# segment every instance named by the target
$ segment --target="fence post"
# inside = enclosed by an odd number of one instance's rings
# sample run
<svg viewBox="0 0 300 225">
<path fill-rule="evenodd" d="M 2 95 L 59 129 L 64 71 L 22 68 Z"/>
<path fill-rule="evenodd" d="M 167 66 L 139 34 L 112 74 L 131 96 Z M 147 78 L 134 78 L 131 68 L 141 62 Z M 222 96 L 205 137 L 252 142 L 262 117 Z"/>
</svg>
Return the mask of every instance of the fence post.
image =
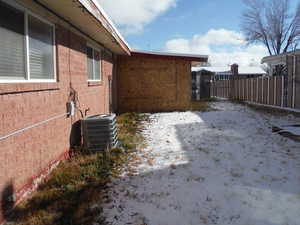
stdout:
<svg viewBox="0 0 300 225">
<path fill-rule="evenodd" d="M 247 101 L 250 101 L 250 97 L 251 85 L 251 79 L 248 79 L 247 82 Z"/>
<path fill-rule="evenodd" d="M 296 60 L 295 73 L 295 108 L 300 109 L 300 69 L 299 71 L 300 67 L 300 59 L 299 61 L 300 57 L 298 56 L 296 56 Z"/>
<path fill-rule="evenodd" d="M 252 77 L 249 81 L 249 87 L 250 85 L 249 90 L 249 100 L 247 101 L 252 102 Z"/>
<path fill-rule="evenodd" d="M 243 100 L 247 99 L 246 98 L 246 89 L 247 91 L 246 84 L 246 79 L 243 79 L 243 90 L 244 88 L 243 93 Z"/>
<path fill-rule="evenodd" d="M 241 100 L 244 100 L 244 90 L 245 92 L 244 84 L 244 80 L 243 79 L 239 80 L 241 81 Z"/>
<path fill-rule="evenodd" d="M 216 81 L 214 81 L 213 92 L 214 97 L 217 97 L 216 92 Z"/>
<path fill-rule="evenodd" d="M 256 87 L 256 101 L 258 104 L 258 97 L 259 91 L 258 93 L 259 85 L 259 78 L 257 78 Z"/>
<path fill-rule="evenodd" d="M 251 86 L 252 78 L 249 79 L 248 88 L 248 100 L 246 100 L 251 102 Z"/>
<path fill-rule="evenodd" d="M 241 94 L 240 92 L 241 96 L 240 99 L 243 100 L 244 98 L 244 83 L 243 79 L 240 79 L 240 85 L 241 89 L 240 87 Z"/>
<path fill-rule="evenodd" d="M 268 78 L 268 87 L 267 100 L 267 104 L 270 105 L 270 79 L 268 76 L 267 80 Z"/>
<path fill-rule="evenodd" d="M 253 78 L 249 79 L 249 91 L 248 94 L 249 92 L 249 97 L 248 101 L 251 102 L 252 102 L 252 79 Z"/>
<path fill-rule="evenodd" d="M 244 96 L 244 100 L 247 100 L 248 92 L 248 79 L 245 79 L 244 83 L 245 89 L 244 94 L 245 92 Z"/>
<path fill-rule="evenodd" d="M 229 98 L 233 98 L 234 88 L 234 80 L 232 76 L 230 77 L 229 78 Z"/>
<path fill-rule="evenodd" d="M 262 91 L 261 100 L 261 104 L 263 104 L 264 100 L 263 96 L 264 98 L 264 78 L 260 80 L 262 80 Z"/>
<path fill-rule="evenodd" d="M 226 97 L 228 100 L 229 96 L 229 92 L 228 94 L 229 88 L 229 84 L 230 86 L 229 81 L 230 80 L 226 80 L 226 86 L 225 84 L 226 90 Z"/>
<path fill-rule="evenodd" d="M 237 93 L 237 99 L 240 99 L 240 82 L 238 78 L 237 79 L 237 90 L 238 88 Z"/>
<path fill-rule="evenodd" d="M 247 87 L 247 101 L 250 101 L 250 97 L 251 85 L 251 79 L 248 79 L 247 84 L 248 82 Z"/>
<path fill-rule="evenodd" d="M 225 79 L 222 83 L 223 85 L 222 90 L 223 88 L 223 97 L 224 99 L 226 95 L 225 94 L 225 81 L 226 83 Z"/>
<path fill-rule="evenodd" d="M 243 85 L 242 79 L 239 79 L 240 83 L 240 100 L 244 99 L 243 98 L 243 92 L 242 83 Z"/>
<path fill-rule="evenodd" d="M 281 82 L 282 86 L 281 84 L 282 91 L 281 100 L 281 107 L 283 107 L 284 103 L 284 76 L 281 76 L 282 80 L 281 78 Z"/>
<path fill-rule="evenodd" d="M 296 90 L 295 86 L 296 82 L 295 83 L 296 73 L 296 57 L 294 54 L 293 59 L 293 79 L 292 77 L 293 83 L 293 96 L 292 103 L 294 109 L 295 107 L 295 98 Z"/>
<path fill-rule="evenodd" d="M 249 79 L 246 79 L 246 101 L 248 101 L 249 93 Z"/>
<path fill-rule="evenodd" d="M 273 96 L 274 100 L 273 98 L 274 101 L 273 102 L 276 107 L 277 103 L 277 76 L 274 76 L 273 82 L 274 90 L 273 94 L 274 98 Z"/>
<path fill-rule="evenodd" d="M 254 102 L 254 89 L 253 91 L 254 87 L 254 81 L 252 77 L 251 82 L 251 100 L 249 101 Z"/>
</svg>

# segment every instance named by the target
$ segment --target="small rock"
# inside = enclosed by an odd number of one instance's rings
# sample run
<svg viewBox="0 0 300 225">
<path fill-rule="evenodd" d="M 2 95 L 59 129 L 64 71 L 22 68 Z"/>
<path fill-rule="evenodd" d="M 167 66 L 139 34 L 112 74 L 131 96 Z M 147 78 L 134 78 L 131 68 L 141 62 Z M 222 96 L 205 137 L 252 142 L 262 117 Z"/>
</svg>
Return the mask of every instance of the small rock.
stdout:
<svg viewBox="0 0 300 225">
<path fill-rule="evenodd" d="M 203 224 L 208 224 L 208 218 L 204 216 L 200 216 L 200 219 Z"/>
<path fill-rule="evenodd" d="M 176 165 L 172 164 L 170 165 L 171 169 L 176 169 L 177 168 Z"/>
<path fill-rule="evenodd" d="M 212 198 L 211 198 L 208 196 L 207 195 L 206 201 L 211 202 L 212 200 Z"/>
</svg>

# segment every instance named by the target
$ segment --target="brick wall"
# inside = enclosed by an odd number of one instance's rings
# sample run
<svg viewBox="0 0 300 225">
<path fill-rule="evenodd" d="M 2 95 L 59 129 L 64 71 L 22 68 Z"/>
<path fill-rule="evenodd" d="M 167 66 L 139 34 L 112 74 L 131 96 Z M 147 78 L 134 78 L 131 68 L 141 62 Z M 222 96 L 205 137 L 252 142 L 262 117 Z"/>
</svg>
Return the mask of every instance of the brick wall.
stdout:
<svg viewBox="0 0 300 225">
<path fill-rule="evenodd" d="M 61 26 L 57 26 L 56 34 L 57 56 L 57 66 L 58 82 L 49 84 L 27 84 L 0 84 L 0 137 L 6 135 L 23 128 L 59 115 L 66 113 L 66 104 L 69 99 L 71 87 L 77 92 L 81 109 L 90 108 L 89 114 L 104 113 L 109 113 L 108 92 L 108 77 L 112 75 L 113 71 L 113 61 L 110 52 L 103 52 L 102 69 L 103 82 L 87 83 L 86 43 L 85 39 L 66 29 Z M 16 193 L 18 198 L 22 197 L 22 191 L 31 186 L 33 180 L 47 169 L 55 161 L 64 157 L 64 153 L 68 152 L 70 147 L 70 138 L 72 125 L 81 118 L 78 111 L 75 116 L 70 118 L 64 116 L 40 126 L 33 128 L 16 135 L 0 141 L 0 209 L 0 222 L 3 217 L 3 208 L 7 207 L 5 201 L 8 195 L 12 192 Z"/>
<path fill-rule="evenodd" d="M 135 112 L 154 112 L 163 111 L 184 110 L 189 107 L 191 99 L 191 62 L 180 58 L 172 57 L 160 57 L 136 55 L 129 56 L 120 56 L 118 59 L 118 110 L 121 112 L 137 111 Z"/>
</svg>

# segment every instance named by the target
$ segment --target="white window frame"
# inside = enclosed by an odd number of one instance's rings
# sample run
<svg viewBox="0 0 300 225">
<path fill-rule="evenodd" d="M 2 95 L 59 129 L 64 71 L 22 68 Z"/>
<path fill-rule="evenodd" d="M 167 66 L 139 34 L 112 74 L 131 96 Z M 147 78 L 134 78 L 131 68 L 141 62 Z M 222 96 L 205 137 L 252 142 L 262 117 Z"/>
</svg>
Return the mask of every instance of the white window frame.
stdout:
<svg viewBox="0 0 300 225">
<path fill-rule="evenodd" d="M 23 12 L 24 12 L 24 32 L 25 30 L 24 39 L 24 49 L 25 55 L 24 59 L 25 69 L 25 75 L 24 79 L 4 79 L 0 77 L 0 83 L 53 83 L 57 82 L 56 51 L 55 28 L 55 24 L 45 19 L 33 12 L 23 6 L 22 6 L 14 1 L 4 0 L 0 0 L 7 4 Z M 36 18 L 44 23 L 48 24 L 52 27 L 53 39 L 53 44 L 52 42 L 53 50 L 53 67 L 54 78 L 52 79 L 30 79 L 30 70 L 29 49 L 29 45 L 28 24 L 28 17 L 29 15 Z"/>
<path fill-rule="evenodd" d="M 98 47 L 94 47 L 96 46 L 89 43 L 87 43 L 86 46 L 93 49 L 93 74 L 95 71 L 94 56 L 94 52 L 95 50 L 99 52 L 100 56 L 99 64 L 100 66 L 100 79 L 93 79 L 91 80 L 88 76 L 88 80 L 86 81 L 91 82 L 98 82 L 102 81 L 102 49 Z M 88 57 L 87 55 L 86 53 L 86 57 Z M 88 67 L 87 70 L 88 72 Z"/>
</svg>

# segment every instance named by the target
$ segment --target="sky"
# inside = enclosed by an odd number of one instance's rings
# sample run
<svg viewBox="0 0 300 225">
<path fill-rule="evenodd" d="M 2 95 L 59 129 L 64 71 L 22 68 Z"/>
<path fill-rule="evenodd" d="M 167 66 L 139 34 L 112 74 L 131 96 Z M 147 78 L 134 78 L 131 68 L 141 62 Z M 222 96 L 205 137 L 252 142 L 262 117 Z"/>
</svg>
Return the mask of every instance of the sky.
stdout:
<svg viewBox="0 0 300 225">
<path fill-rule="evenodd" d="M 241 15 L 245 7 L 242 0 L 116 0 L 97 0 L 101 5 L 116 25 L 123 36 L 129 44 L 131 48 L 141 50 L 160 51 L 209 55 L 209 61 L 212 66 L 225 66 L 236 63 L 242 66 L 259 66 L 262 57 L 268 55 L 266 48 L 260 44 L 253 44 L 249 45 L 245 40 L 245 38 L 240 29 L 241 19 Z M 292 6 L 295 6 L 297 0 L 291 0 Z"/>
</svg>

